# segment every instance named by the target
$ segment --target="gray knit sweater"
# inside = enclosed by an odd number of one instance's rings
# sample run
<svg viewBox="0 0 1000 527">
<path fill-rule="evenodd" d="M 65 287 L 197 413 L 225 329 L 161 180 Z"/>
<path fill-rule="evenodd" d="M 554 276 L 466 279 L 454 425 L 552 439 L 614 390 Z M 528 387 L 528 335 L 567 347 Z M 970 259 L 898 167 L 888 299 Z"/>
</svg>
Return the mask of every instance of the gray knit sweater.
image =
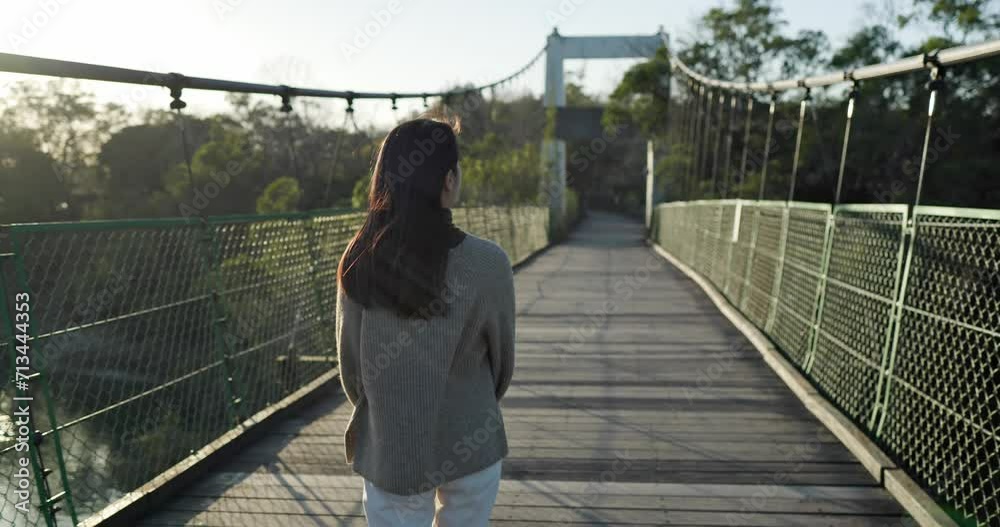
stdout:
<svg viewBox="0 0 1000 527">
<path fill-rule="evenodd" d="M 509 385 L 514 366 L 515 308 L 511 263 L 504 250 L 494 243 L 468 234 L 463 241 L 449 252 L 443 301 L 448 304 L 447 314 L 424 318 L 406 319 L 383 307 L 365 308 L 340 291 L 337 304 L 336 331 L 342 387 L 355 409 L 345 434 L 346 458 L 355 471 L 383 490 L 402 496 L 425 492 L 444 483 L 488 467 L 507 455 L 508 449 L 504 425 L 498 403 Z"/>
</svg>

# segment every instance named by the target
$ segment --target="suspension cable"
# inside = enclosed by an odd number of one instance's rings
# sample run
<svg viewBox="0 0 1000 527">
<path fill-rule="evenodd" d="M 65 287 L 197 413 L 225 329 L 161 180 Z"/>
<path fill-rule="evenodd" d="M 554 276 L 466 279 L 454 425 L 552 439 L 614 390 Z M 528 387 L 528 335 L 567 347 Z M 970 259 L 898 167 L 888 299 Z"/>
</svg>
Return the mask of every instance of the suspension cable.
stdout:
<svg viewBox="0 0 1000 527">
<path fill-rule="evenodd" d="M 165 73 L 131 69 L 5 53 L 0 53 L 0 72 L 5 72 L 111 82 L 202 90 L 283 96 L 350 99 L 420 99 L 459 94 L 468 94 L 504 84 L 522 75 L 537 63 L 546 52 L 547 45 L 535 54 L 529 62 L 509 75 L 490 83 L 466 88 L 435 92 L 363 92 L 302 88 L 280 85 L 273 85 L 197 77 L 190 77 L 175 73 Z"/>
<path fill-rule="evenodd" d="M 697 97 L 695 105 L 695 117 L 692 141 L 694 148 L 694 152 L 690 168 L 689 176 L 691 180 L 691 194 L 689 199 L 695 197 L 699 190 L 700 172 L 700 165 L 702 145 L 701 139 L 702 135 L 702 125 L 703 121 L 705 88 L 704 84 L 697 84 Z"/>
<path fill-rule="evenodd" d="M 188 177 L 188 183 L 190 195 L 193 204 L 196 194 L 192 163 L 185 118 L 182 111 L 187 105 L 182 99 L 182 87 L 180 83 L 170 86 L 170 96 L 172 99 L 170 103 L 170 109 L 175 111 L 176 119 L 176 124 L 179 130 L 181 146 Z M 194 207 L 200 218 L 203 212 L 199 207 Z"/>
<path fill-rule="evenodd" d="M 730 112 L 727 126 L 724 169 L 725 167 L 724 191 L 723 198 L 728 199 L 733 185 L 732 178 L 732 160 L 733 138 L 735 123 L 735 118 L 738 106 L 737 92 L 731 92 L 730 99 Z"/>
<path fill-rule="evenodd" d="M 690 140 L 694 99 L 692 85 L 690 78 L 685 84 L 685 97 L 682 127 L 679 134 L 678 140 L 683 146 L 684 157 L 683 158 L 685 175 L 693 153 L 693 149 Z M 690 194 L 688 186 L 689 178 L 685 177 L 679 182 L 679 187 L 682 187 L 682 194 L 684 199 L 690 198 Z"/>
<path fill-rule="evenodd" d="M 322 204 L 329 207 L 329 198 L 338 161 L 343 141 L 348 132 L 347 129 L 348 120 L 353 112 L 344 111 L 344 116 L 337 139 L 335 143 L 334 150 L 331 163 L 331 167 L 324 191 Z"/>
<path fill-rule="evenodd" d="M 921 161 L 914 201 L 914 208 L 919 207 L 922 194 L 925 175 L 927 167 L 927 160 L 938 97 L 944 86 L 944 68 L 940 62 L 937 54 L 925 55 L 925 62 L 933 65 L 931 72 L 931 79 L 928 85 L 930 92 L 928 104 L 927 121 L 924 142 L 921 157 Z"/>
<path fill-rule="evenodd" d="M 707 179 L 708 171 L 708 165 L 710 142 L 713 109 L 715 100 L 715 90 L 708 88 L 706 90 L 706 106 L 704 119 L 705 123 L 702 132 L 703 136 L 702 141 L 702 155 L 699 167 L 699 177 Z"/>
<path fill-rule="evenodd" d="M 834 203 L 835 206 L 840 204 L 844 175 L 845 174 L 846 160 L 856 101 L 859 94 L 859 80 L 852 79 L 854 83 L 848 97 L 846 120 L 842 149 L 835 192 Z"/>
<path fill-rule="evenodd" d="M 721 145 L 722 131 L 723 128 L 722 123 L 725 105 L 725 94 L 720 91 L 718 99 L 718 116 L 716 130 L 716 138 L 713 150 L 713 159 L 711 175 L 712 184 L 711 189 L 713 197 L 719 195 L 718 188 L 718 179 L 719 153 Z"/>
<path fill-rule="evenodd" d="M 746 179 L 749 151 L 752 123 L 752 118 L 754 106 L 754 97 L 752 92 L 747 92 L 747 105 L 746 110 L 747 114 L 745 124 L 741 169 L 739 174 L 740 178 L 740 189 L 738 194 L 738 198 L 742 199 Z"/>
<path fill-rule="evenodd" d="M 284 116 L 284 125 L 288 147 L 288 151 L 294 177 L 301 185 L 302 180 L 299 168 L 295 135 L 292 126 L 292 114 L 291 95 L 287 92 L 281 95 L 281 104 L 280 111 Z"/>
<path fill-rule="evenodd" d="M 763 160 L 762 162 L 761 177 L 758 200 L 764 200 L 766 180 L 768 172 L 768 168 L 774 124 L 774 120 L 776 108 L 777 96 L 777 92 L 772 92 L 769 110 L 768 122 L 765 140 Z"/>
<path fill-rule="evenodd" d="M 789 192 L 787 200 L 789 203 L 793 201 L 796 184 L 800 158 L 800 154 L 802 142 L 805 117 L 807 112 L 808 103 L 811 99 L 811 88 L 805 86 L 805 94 L 800 104 L 800 108 L 798 124 L 791 177 Z"/>
</svg>

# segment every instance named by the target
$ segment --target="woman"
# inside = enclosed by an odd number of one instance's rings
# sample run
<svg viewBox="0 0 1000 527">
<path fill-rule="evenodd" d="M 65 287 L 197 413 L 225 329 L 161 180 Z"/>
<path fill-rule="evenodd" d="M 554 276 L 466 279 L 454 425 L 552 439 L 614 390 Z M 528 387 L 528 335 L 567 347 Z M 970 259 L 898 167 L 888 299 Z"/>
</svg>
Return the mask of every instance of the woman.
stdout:
<svg viewBox="0 0 1000 527">
<path fill-rule="evenodd" d="M 508 452 L 505 430 L 498 404 L 510 382 L 514 365 L 514 292 L 510 259 L 497 244 L 465 233 L 453 225 L 450 210 L 458 200 L 461 178 L 456 132 L 451 125 L 425 118 L 400 124 L 387 135 L 380 148 L 372 175 L 367 219 L 346 250 L 338 269 L 337 339 L 342 386 L 355 411 L 345 433 L 346 456 L 353 469 L 364 477 L 363 507 L 370 526 L 425 526 L 464 527 L 486 525 L 499 487 L 501 460 Z"/>
</svg>

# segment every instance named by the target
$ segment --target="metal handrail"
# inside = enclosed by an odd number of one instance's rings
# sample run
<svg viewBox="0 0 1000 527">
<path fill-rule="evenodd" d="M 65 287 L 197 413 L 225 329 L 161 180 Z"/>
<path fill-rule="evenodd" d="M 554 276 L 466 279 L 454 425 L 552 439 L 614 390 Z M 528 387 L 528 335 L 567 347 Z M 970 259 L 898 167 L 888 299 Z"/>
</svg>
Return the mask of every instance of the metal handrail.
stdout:
<svg viewBox="0 0 1000 527">
<path fill-rule="evenodd" d="M 544 46 L 528 63 L 513 73 L 494 82 L 469 88 L 432 92 L 358 92 L 347 90 L 333 90 L 306 88 L 187 76 L 177 73 L 165 73 L 13 54 L 0 53 L 0 72 L 4 72 L 143 85 L 161 86 L 173 89 L 188 89 L 296 97 L 335 98 L 348 100 L 371 99 L 397 100 L 408 99 L 424 99 L 432 97 L 445 97 L 471 93 L 497 87 L 518 77 L 534 65 L 546 51 Z"/>
<path fill-rule="evenodd" d="M 671 55 L 671 64 L 696 82 L 711 87 L 735 91 L 763 92 L 767 93 L 791 90 L 797 88 L 811 88 L 828 86 L 844 82 L 889 77 L 931 68 L 973 61 L 1000 55 L 1000 39 L 975 44 L 953 47 L 926 54 L 913 56 L 895 61 L 865 66 L 859 68 L 827 73 L 801 79 L 786 79 L 768 82 L 737 82 L 715 79 L 698 73 L 674 55 Z M 664 46 L 668 45 L 668 40 L 664 36 Z"/>
</svg>

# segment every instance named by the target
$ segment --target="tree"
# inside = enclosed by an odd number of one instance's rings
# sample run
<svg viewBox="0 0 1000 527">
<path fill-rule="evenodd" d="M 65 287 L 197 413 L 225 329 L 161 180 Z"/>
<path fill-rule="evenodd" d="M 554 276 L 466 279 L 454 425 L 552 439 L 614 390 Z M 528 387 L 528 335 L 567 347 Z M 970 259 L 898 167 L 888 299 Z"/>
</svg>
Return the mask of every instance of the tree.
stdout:
<svg viewBox="0 0 1000 527">
<path fill-rule="evenodd" d="M 183 163 L 184 149 L 181 143 L 181 135 L 174 120 L 153 124 L 142 124 L 123 128 L 112 135 L 102 146 L 97 157 L 97 182 L 93 192 L 95 199 L 85 216 L 91 218 L 161 216 L 177 214 L 176 204 L 164 181 L 165 175 Z M 195 152 L 207 141 L 209 124 L 202 120 L 186 118 L 186 129 L 189 151 Z"/>
<path fill-rule="evenodd" d="M 967 43 L 969 39 L 975 37 L 980 40 L 993 36 L 1000 27 L 1000 14 L 996 3 L 989 0 L 914 0 L 912 10 L 898 18 L 900 29 L 918 21 L 926 20 L 937 24 L 943 38 L 951 42 Z"/>
<path fill-rule="evenodd" d="M 699 20 L 694 39 L 686 45 L 681 46 L 678 55 L 684 62 L 697 68 L 702 74 L 717 78 L 749 82 L 761 80 L 779 72 L 798 73 L 820 63 L 826 37 L 821 31 L 802 31 L 794 38 L 782 34 L 787 22 L 781 18 L 781 11 L 772 0 L 737 0 L 732 8 L 720 7 L 711 8 Z"/>
<path fill-rule="evenodd" d="M 645 135 L 658 136 L 666 132 L 668 126 L 671 73 L 669 52 L 662 47 L 652 59 L 632 66 L 609 97 L 609 102 L 602 120 L 606 128 L 622 127 L 635 124 Z"/>
<path fill-rule="evenodd" d="M 54 160 L 45 153 L 35 148 L 31 130 L 8 129 L 0 132 L 0 219 L 2 223 L 34 221 L 51 221 L 66 218 L 70 194 L 65 182 L 59 180 L 57 172 L 53 170 Z"/>
<path fill-rule="evenodd" d="M 902 46 L 893 36 L 888 28 L 882 25 L 872 25 L 861 29 L 849 37 L 845 46 L 834 53 L 830 61 L 830 67 L 846 70 L 871 64 L 875 64 L 887 61 L 896 57 L 900 51 Z"/>
<path fill-rule="evenodd" d="M 263 149 L 255 143 L 251 134 L 223 120 L 216 119 L 211 124 L 208 141 L 201 145 L 193 156 L 191 174 L 183 162 L 177 164 L 163 176 L 163 185 L 169 197 L 176 205 L 175 210 L 185 216 L 242 213 L 255 209 L 257 199 L 269 183 L 274 180 L 276 171 L 270 165 Z"/>
</svg>

